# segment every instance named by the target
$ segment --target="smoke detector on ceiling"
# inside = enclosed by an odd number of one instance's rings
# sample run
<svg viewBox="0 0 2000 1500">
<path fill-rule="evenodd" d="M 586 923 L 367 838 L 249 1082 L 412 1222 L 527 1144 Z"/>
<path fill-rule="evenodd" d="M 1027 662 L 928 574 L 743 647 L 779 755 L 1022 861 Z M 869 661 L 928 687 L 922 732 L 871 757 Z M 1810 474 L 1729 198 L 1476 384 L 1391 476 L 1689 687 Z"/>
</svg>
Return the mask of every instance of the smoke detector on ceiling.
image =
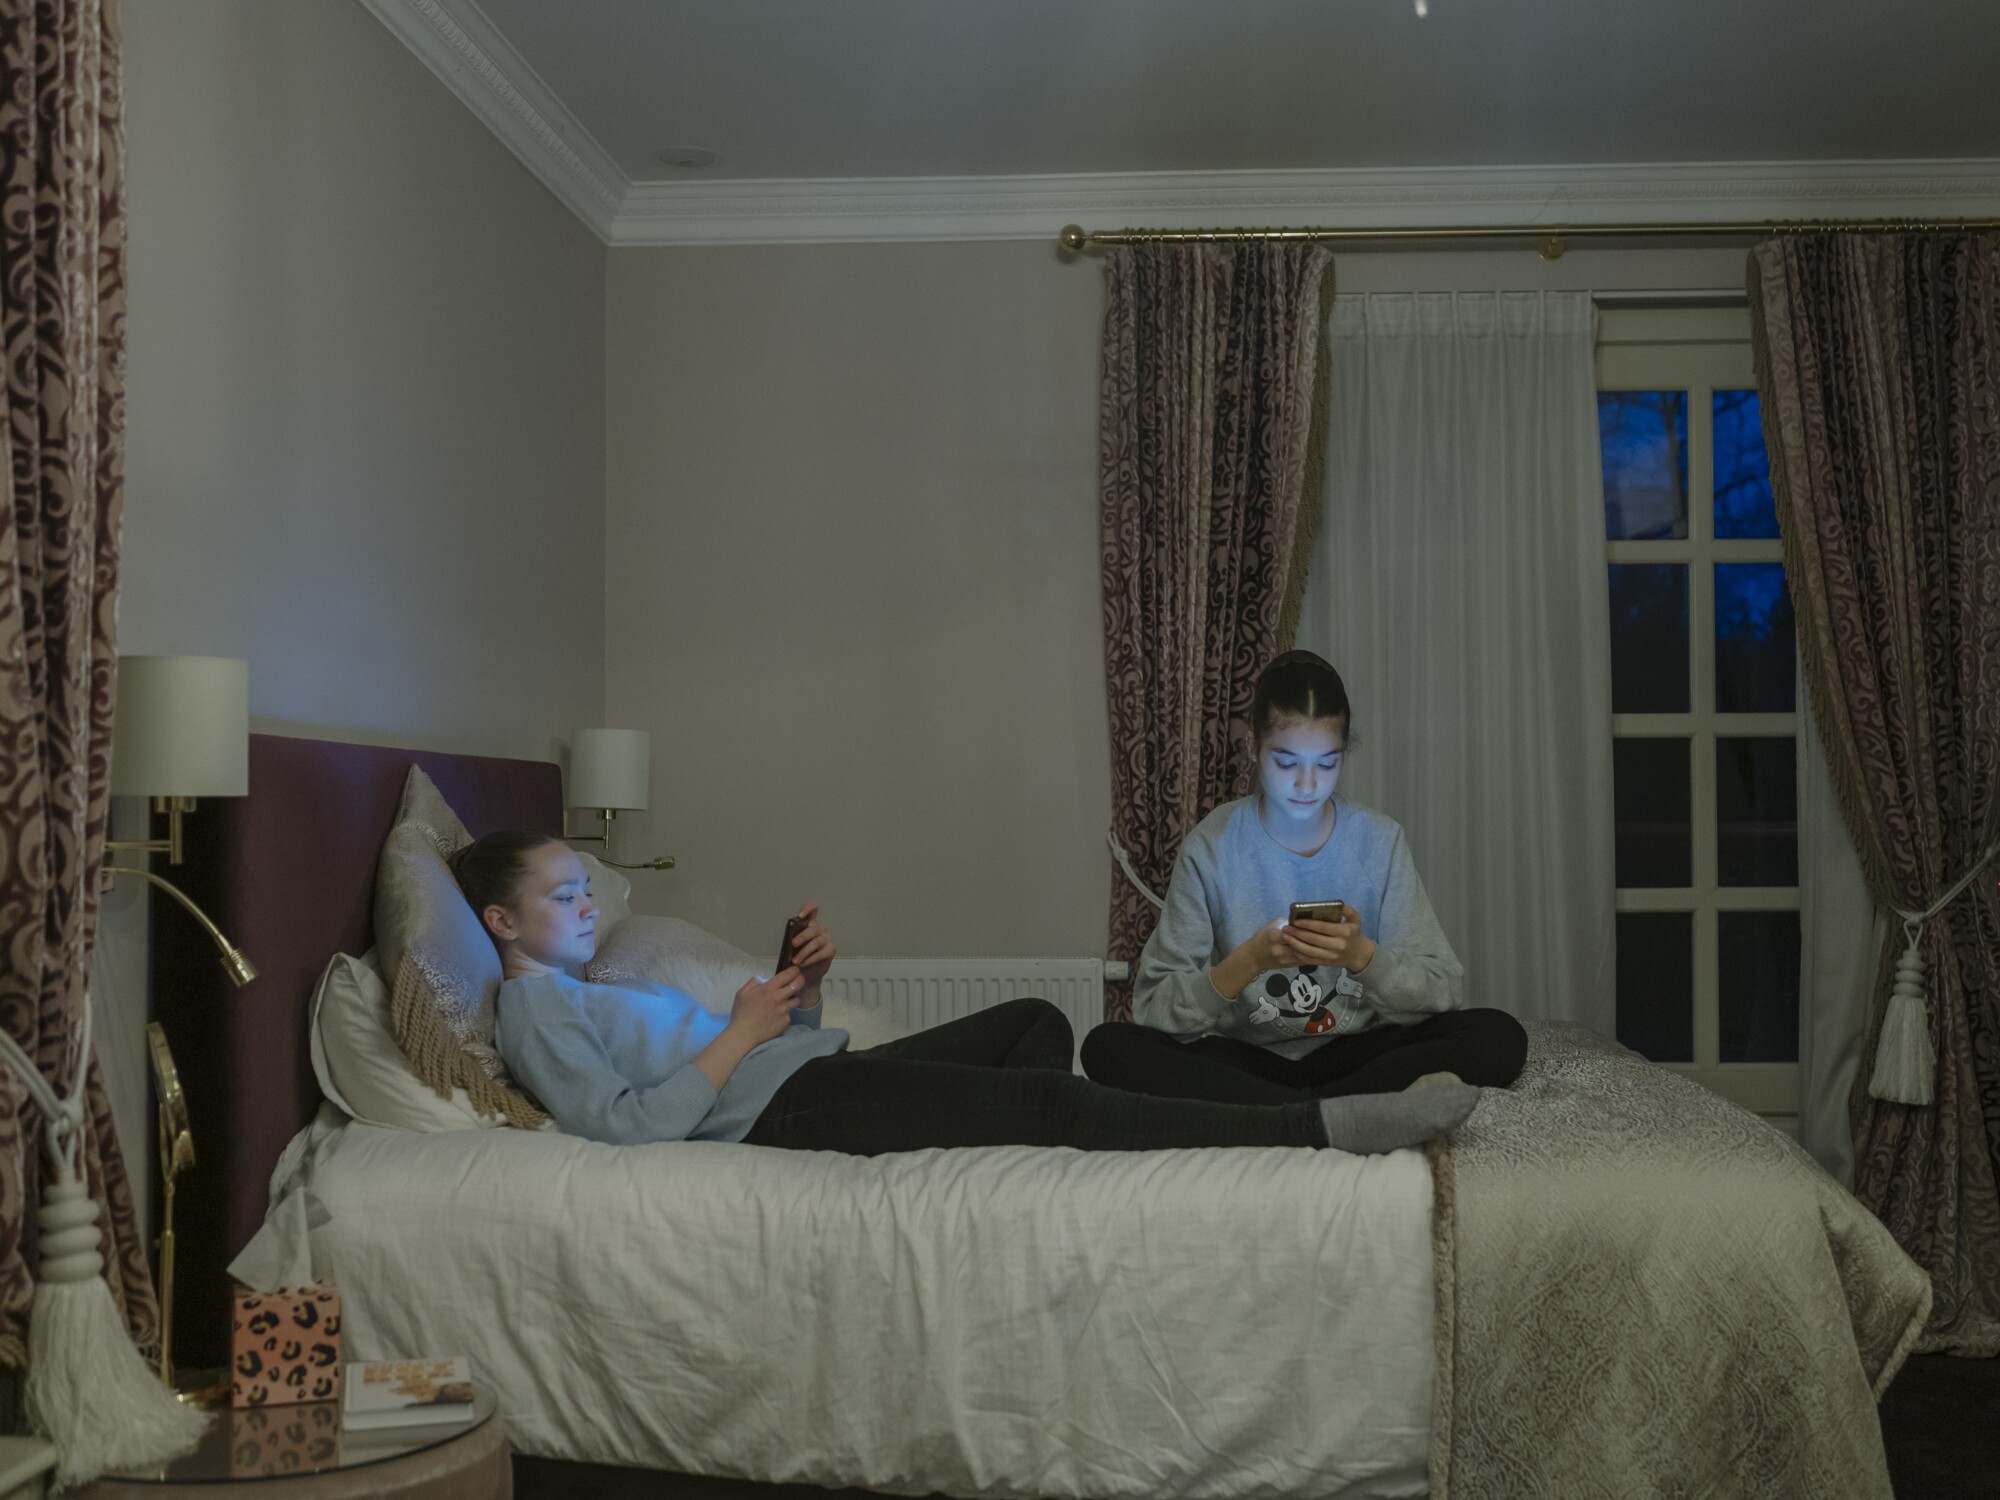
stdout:
<svg viewBox="0 0 2000 1500">
<path fill-rule="evenodd" d="M 675 169 L 701 169 L 714 165 L 718 159 L 717 153 L 707 149 L 691 147 L 670 147 L 654 152 L 653 159 L 663 166 Z"/>
</svg>

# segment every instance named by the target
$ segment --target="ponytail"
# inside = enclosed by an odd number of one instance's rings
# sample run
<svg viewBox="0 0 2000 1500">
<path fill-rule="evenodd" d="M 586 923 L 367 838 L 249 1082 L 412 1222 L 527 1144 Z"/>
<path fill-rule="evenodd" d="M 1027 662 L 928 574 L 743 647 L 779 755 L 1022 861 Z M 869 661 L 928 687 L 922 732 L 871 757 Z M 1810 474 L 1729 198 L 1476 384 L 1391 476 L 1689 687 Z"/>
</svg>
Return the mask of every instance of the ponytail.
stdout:
<svg viewBox="0 0 2000 1500">
<path fill-rule="evenodd" d="M 526 830 L 501 830 L 486 835 L 449 855 L 445 863 L 484 927 L 484 913 L 491 904 L 510 908 L 518 896 L 528 870 L 526 855 L 535 849 L 560 841 L 548 835 Z"/>
</svg>

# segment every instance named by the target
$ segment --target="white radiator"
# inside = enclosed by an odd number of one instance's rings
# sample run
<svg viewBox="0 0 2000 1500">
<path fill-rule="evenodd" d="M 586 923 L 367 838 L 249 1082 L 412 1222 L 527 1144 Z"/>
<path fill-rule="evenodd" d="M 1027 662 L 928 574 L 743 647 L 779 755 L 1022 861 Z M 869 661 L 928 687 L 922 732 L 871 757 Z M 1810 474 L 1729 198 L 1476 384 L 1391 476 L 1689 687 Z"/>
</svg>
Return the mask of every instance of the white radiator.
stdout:
<svg viewBox="0 0 2000 1500">
<path fill-rule="evenodd" d="M 1128 965 L 1089 958 L 850 958 L 842 955 L 822 983 L 825 998 L 835 1003 L 879 1007 L 899 1024 L 915 1030 L 945 1022 L 998 1003 L 1025 996 L 1046 999 L 1068 1016 L 1078 1045 L 1089 1030 L 1104 1019 L 1104 982 L 1125 977 Z"/>
</svg>

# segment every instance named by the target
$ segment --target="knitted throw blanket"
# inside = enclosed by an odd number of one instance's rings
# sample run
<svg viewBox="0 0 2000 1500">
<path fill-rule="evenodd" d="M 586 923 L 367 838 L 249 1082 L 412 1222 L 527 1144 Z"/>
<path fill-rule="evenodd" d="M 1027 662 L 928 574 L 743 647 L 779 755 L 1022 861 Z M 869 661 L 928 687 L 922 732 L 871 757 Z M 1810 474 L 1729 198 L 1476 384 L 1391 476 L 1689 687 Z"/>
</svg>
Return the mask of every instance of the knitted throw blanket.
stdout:
<svg viewBox="0 0 2000 1500">
<path fill-rule="evenodd" d="M 1527 1068 L 1512 1090 L 1491 1090 L 1446 1146 L 1434 1147 L 1437 1369 L 1430 1462 L 1431 1500 L 1571 1500 L 1582 1496 L 1891 1498 L 1875 1404 L 1923 1329 L 1932 1296 L 1928 1280 L 1879 1223 L 1788 1137 L 1747 1111 L 1576 1026 L 1531 1022 Z"/>
</svg>

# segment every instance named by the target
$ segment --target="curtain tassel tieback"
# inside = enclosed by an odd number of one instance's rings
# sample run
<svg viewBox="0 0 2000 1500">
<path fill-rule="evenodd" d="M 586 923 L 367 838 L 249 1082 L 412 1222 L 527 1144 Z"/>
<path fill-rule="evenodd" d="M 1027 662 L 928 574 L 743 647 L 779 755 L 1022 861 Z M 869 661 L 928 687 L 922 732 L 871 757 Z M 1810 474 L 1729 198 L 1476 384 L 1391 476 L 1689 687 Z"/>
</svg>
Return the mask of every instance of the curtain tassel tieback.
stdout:
<svg viewBox="0 0 2000 1500">
<path fill-rule="evenodd" d="M 1164 910 L 1164 901 L 1143 883 L 1133 868 L 1129 855 L 1115 835 L 1115 829 L 1107 828 L 1107 842 L 1119 867 L 1133 887 L 1147 900 L 1157 908 Z"/>
<path fill-rule="evenodd" d="M 1919 946 L 1924 926 L 1970 885 L 2000 852 L 2000 842 L 1988 848 L 1960 880 L 1926 911 L 1895 910 L 1903 919 L 1907 945 L 1897 963 L 1893 989 L 1879 1037 L 1869 1092 L 1875 1098 L 1908 1105 L 1929 1106 L 1934 1100 L 1936 1061 L 1923 982 L 1925 965 Z"/>
<path fill-rule="evenodd" d="M 76 1080 L 69 1099 L 61 1099 L 13 1038 L 0 1031 L 0 1053 L 45 1118 L 44 1143 L 50 1169 L 38 1216 L 40 1258 L 27 1347 L 26 1411 L 31 1426 L 57 1447 L 57 1490 L 85 1483 L 104 1472 L 158 1463 L 191 1449 L 207 1426 L 208 1415 L 179 1401 L 159 1380 L 133 1344 L 104 1279 L 98 1209 L 82 1173 L 84 1094 L 90 1051 L 90 1007 L 86 995 Z"/>
<path fill-rule="evenodd" d="M 1905 922 L 1909 943 L 1897 963 L 1895 982 L 1881 1031 L 1869 1091 L 1875 1098 L 1911 1105 L 1929 1105 L 1933 1099 L 1935 1052 L 1929 1036 L 1928 1013 L 1922 986 L 1924 965 L 1919 949 L 1921 923 Z"/>
</svg>

